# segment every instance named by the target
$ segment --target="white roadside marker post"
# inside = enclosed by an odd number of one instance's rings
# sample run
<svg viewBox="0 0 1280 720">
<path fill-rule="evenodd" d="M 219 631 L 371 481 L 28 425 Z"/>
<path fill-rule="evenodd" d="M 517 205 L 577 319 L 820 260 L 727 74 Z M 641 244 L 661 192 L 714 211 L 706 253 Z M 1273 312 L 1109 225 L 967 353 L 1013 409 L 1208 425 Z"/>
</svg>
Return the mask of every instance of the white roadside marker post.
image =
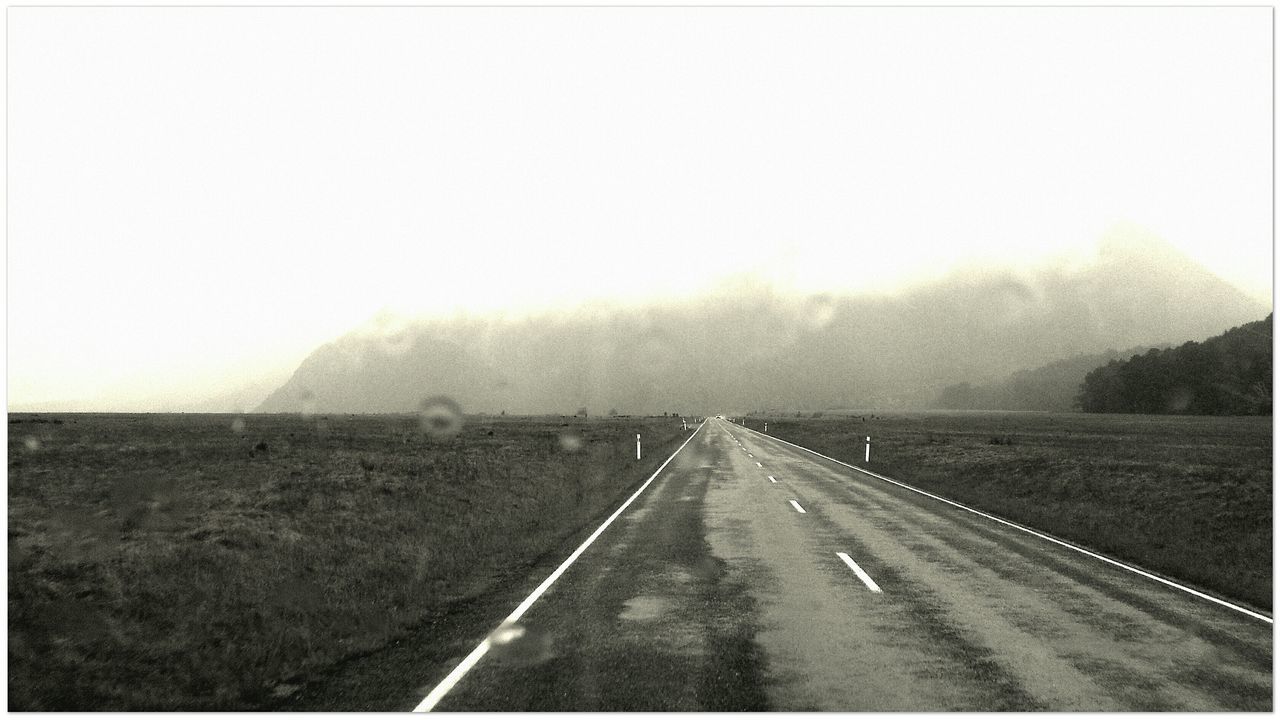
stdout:
<svg viewBox="0 0 1280 720">
<path fill-rule="evenodd" d="M 767 433 L 768 428 L 768 424 L 766 421 L 764 424 L 764 432 Z"/>
<path fill-rule="evenodd" d="M 870 445 L 870 438 L 868 435 L 866 438 L 866 446 L 865 453 L 864 462 L 869 463 Z"/>
<path fill-rule="evenodd" d="M 637 433 L 636 440 L 636 450 L 637 460 L 641 459 L 641 440 L 640 435 L 641 434 Z"/>
</svg>

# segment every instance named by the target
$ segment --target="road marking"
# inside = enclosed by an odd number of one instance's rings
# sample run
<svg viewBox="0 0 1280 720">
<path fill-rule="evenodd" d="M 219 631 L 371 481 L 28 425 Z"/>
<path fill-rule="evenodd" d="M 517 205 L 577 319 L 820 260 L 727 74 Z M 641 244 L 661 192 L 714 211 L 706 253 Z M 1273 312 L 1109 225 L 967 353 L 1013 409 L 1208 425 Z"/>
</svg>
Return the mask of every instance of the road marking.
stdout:
<svg viewBox="0 0 1280 720">
<path fill-rule="evenodd" d="M 881 480 L 950 505 L 1088 556 L 1200 598 L 1241 613 L 1270 624 L 1274 624 L 1274 620 L 1267 616 L 1156 575 L 1138 568 L 1012 522 L 914 487 L 907 484 L 819 453 L 810 449 L 773 436 L 765 436 L 772 439 Z"/>
<path fill-rule="evenodd" d="M 578 558 L 629 505 L 636 500 L 671 461 L 696 435 L 701 426 L 699 427 L 663 464 L 558 567 L 527 597 L 516 608 L 498 627 L 495 632 L 518 620 L 533 604 Z M 491 640 L 487 637 L 414 708 L 414 712 L 429 712 L 472 668 L 491 649 Z"/>
<path fill-rule="evenodd" d="M 843 552 L 836 553 L 853 571 L 860 580 L 872 591 L 878 593 L 882 592 L 881 588 L 864 572 L 850 556 Z"/>
<path fill-rule="evenodd" d="M 757 461 L 757 463 L 756 461 L 757 467 L 762 468 L 762 464 L 761 463 Z"/>
<path fill-rule="evenodd" d="M 748 452 L 749 457 L 754 457 L 753 454 L 752 454 Z"/>
<path fill-rule="evenodd" d="M 771 475 L 769 475 L 768 478 L 772 483 L 776 483 L 778 481 Z"/>
<path fill-rule="evenodd" d="M 805 514 L 806 512 L 798 503 L 796 500 L 789 500 L 790 504 L 801 514 Z"/>
</svg>

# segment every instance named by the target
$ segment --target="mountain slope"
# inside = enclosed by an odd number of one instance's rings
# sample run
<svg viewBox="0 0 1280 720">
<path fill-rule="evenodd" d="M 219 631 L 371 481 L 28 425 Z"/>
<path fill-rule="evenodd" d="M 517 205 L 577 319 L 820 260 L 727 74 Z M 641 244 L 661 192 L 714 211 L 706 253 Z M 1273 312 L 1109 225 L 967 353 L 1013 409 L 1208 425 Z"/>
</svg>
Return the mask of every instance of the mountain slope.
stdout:
<svg viewBox="0 0 1280 720">
<path fill-rule="evenodd" d="M 761 408 L 811 410 L 835 407 L 919 407 L 929 404 L 944 386 L 972 378 L 997 377 L 1072 355 L 1206 336 L 1270 311 L 1164 245 L 1105 244 L 1096 263 L 1077 270 L 1054 268 L 1026 276 L 1007 272 L 959 275 L 894 296 L 838 296 L 784 297 L 757 285 L 738 286 L 685 302 L 669 302 L 638 308 L 595 306 L 516 321 L 475 317 L 409 322 L 383 316 L 314 352 L 260 407 L 259 411 L 403 412 L 413 410 L 423 397 L 442 394 L 455 398 L 467 412 L 570 413 L 585 405 L 592 413 L 704 412 Z"/>
<path fill-rule="evenodd" d="M 1137 347 L 1121 352 L 1110 350 L 1103 353 L 1082 354 L 1052 362 L 1037 368 L 1018 371 L 998 382 L 973 384 L 964 382 L 948 386 L 941 391 L 932 406 L 939 409 L 958 410 L 1000 410 L 1067 411 L 1074 409 L 1081 384 L 1089 372 L 1110 362 L 1148 351 L 1148 347 Z"/>
</svg>

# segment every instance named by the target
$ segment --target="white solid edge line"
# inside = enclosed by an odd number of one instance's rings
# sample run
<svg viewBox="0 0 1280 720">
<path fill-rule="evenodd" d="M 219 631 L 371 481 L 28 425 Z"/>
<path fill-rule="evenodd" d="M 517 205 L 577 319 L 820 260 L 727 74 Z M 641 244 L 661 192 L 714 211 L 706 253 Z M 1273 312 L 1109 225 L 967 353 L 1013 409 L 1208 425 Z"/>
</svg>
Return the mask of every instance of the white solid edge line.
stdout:
<svg viewBox="0 0 1280 720">
<path fill-rule="evenodd" d="M 671 461 L 696 435 L 701 426 L 701 424 L 663 464 L 564 561 L 527 597 L 518 606 L 498 627 L 517 621 L 533 604 L 578 558 L 596 539 L 652 482 Z M 462 661 L 414 708 L 413 712 L 430 712 L 434 707 L 470 670 L 487 653 L 492 645 L 487 637 Z"/>
<path fill-rule="evenodd" d="M 1169 580 L 1135 567 L 1020 525 L 989 514 L 876 473 L 844 462 L 774 436 L 765 436 L 783 443 L 860 472 L 961 509 L 1102 561 L 1112 565 L 1217 604 L 1263 621 L 1274 625 L 1274 620 L 1267 616 Z"/>
<path fill-rule="evenodd" d="M 847 554 L 843 552 L 836 553 L 853 571 L 858 578 L 872 591 L 878 593 L 882 593 L 881 589 L 859 565 Z"/>
<path fill-rule="evenodd" d="M 806 511 L 800 506 L 796 500 L 789 500 L 790 504 L 800 513 L 804 514 Z"/>
</svg>

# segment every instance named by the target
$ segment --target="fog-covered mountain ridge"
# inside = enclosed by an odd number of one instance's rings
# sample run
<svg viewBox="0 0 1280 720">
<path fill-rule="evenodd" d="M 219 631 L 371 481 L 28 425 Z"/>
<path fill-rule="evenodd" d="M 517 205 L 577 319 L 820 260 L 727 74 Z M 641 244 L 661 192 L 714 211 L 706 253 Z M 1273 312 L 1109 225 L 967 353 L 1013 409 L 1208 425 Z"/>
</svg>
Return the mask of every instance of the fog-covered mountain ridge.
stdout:
<svg viewBox="0 0 1280 720">
<path fill-rule="evenodd" d="M 684 412 L 693 413 L 764 408 L 801 411 L 838 407 L 903 408 L 925 406 L 948 384 L 1005 375 L 1083 353 L 1200 340 L 1266 315 L 1270 310 L 1167 245 L 1148 239 L 1138 242 L 1105 242 L 1092 262 L 1072 266 L 1054 265 L 1031 271 L 996 270 L 956 273 L 892 295 L 826 294 L 796 296 L 751 281 L 698 297 L 639 306 L 595 305 L 516 318 L 488 315 L 410 320 L 386 312 L 313 352 L 257 410 L 264 412 L 401 412 L 414 410 L 424 397 L 447 394 L 468 412 L 571 413 L 585 407 L 591 414 Z"/>
</svg>

